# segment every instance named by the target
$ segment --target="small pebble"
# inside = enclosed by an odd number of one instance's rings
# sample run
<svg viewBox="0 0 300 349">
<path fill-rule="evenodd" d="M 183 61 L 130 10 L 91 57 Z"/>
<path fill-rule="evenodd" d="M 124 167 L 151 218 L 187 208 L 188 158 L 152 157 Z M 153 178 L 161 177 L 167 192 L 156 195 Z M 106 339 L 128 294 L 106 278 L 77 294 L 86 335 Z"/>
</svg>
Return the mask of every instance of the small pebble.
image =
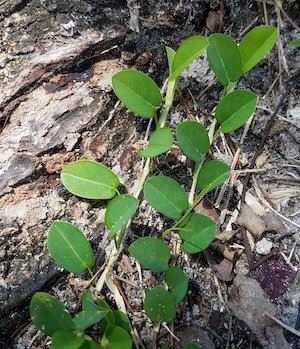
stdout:
<svg viewBox="0 0 300 349">
<path fill-rule="evenodd" d="M 273 245 L 271 241 L 267 240 L 266 238 L 262 238 L 261 240 L 257 242 L 256 247 L 256 252 L 262 255 L 267 255 L 271 250 Z"/>
</svg>

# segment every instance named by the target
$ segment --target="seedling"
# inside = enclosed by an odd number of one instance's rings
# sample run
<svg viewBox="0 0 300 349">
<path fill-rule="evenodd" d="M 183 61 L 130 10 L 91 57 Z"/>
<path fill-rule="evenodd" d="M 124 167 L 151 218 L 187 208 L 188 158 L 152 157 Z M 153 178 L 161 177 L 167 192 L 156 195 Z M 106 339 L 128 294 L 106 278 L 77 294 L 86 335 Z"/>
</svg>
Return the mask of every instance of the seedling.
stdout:
<svg viewBox="0 0 300 349">
<path fill-rule="evenodd" d="M 158 110 L 162 102 L 162 95 L 156 83 L 148 75 L 133 69 L 126 69 L 114 75 L 112 79 L 113 90 L 124 105 L 136 115 L 155 121 L 155 129 L 151 135 L 147 148 L 139 151 L 140 156 L 146 158 L 145 165 L 138 185 L 133 195 L 120 195 L 118 188 L 120 181 L 116 174 L 104 165 L 88 160 L 81 160 L 68 164 L 61 173 L 62 184 L 73 194 L 86 199 L 112 200 L 107 205 L 104 221 L 114 248 L 108 257 L 104 271 L 96 283 L 96 288 L 100 292 L 111 267 L 119 254 L 125 234 L 132 218 L 138 210 L 140 195 L 142 191 L 147 202 L 152 208 L 173 221 L 172 225 L 161 234 L 163 238 L 172 232 L 177 233 L 181 243 L 181 251 L 188 253 L 198 253 L 206 249 L 214 239 L 217 225 L 209 217 L 193 212 L 205 195 L 227 181 L 230 176 L 230 167 L 219 160 L 207 160 L 207 154 L 212 144 L 220 134 L 232 132 L 245 124 L 255 111 L 258 98 L 253 92 L 242 89 L 235 90 L 238 80 L 261 60 L 273 46 L 277 38 L 277 30 L 269 26 L 260 26 L 252 30 L 244 37 L 239 45 L 229 36 L 222 34 L 213 34 L 207 39 L 197 35 L 184 41 L 177 51 L 166 47 L 169 69 L 166 93 L 162 112 L 158 116 Z M 90 291 L 85 291 L 82 303 L 82 311 L 72 317 L 64 307 L 53 297 L 44 293 L 35 294 L 31 302 L 30 311 L 33 322 L 43 333 L 52 336 L 52 348 L 132 348 L 132 339 L 128 333 L 131 328 L 127 315 L 119 311 L 113 311 L 102 298 L 94 303 Z M 173 141 L 172 130 L 165 126 L 180 75 L 189 64 L 206 49 L 209 63 L 217 78 L 224 88 L 221 98 L 215 110 L 215 117 L 208 128 L 195 121 L 185 121 L 176 126 L 176 139 L 183 153 L 191 160 L 195 162 L 192 185 L 188 193 L 183 189 L 182 184 L 167 176 L 150 176 L 152 159 L 171 149 Z M 145 312 L 157 329 L 161 321 L 172 322 L 176 315 L 176 305 L 182 301 L 188 289 L 188 277 L 179 267 L 172 265 L 173 260 L 167 244 L 161 239 L 147 236 L 135 240 L 129 247 L 129 252 L 140 264 L 154 272 L 164 273 L 164 285 L 157 285 L 147 292 L 144 302 Z M 81 275 L 86 269 L 94 279 L 93 269 L 95 260 L 92 249 L 84 234 L 75 226 L 66 222 L 54 222 L 50 228 L 48 236 L 48 248 L 51 255 L 58 265 L 75 274 Z M 99 344 L 84 334 L 84 330 L 100 321 L 103 325 L 104 334 Z M 195 344 L 188 344 L 188 349 L 201 348 Z"/>
</svg>

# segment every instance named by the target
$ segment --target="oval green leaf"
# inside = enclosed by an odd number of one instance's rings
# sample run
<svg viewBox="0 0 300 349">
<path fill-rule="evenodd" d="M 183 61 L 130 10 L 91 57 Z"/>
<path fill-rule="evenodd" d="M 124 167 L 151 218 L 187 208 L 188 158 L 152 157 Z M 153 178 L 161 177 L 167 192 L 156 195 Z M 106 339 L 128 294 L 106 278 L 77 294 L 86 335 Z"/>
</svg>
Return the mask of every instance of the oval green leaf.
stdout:
<svg viewBox="0 0 300 349">
<path fill-rule="evenodd" d="M 116 326 L 118 326 L 122 328 L 126 331 L 129 332 L 130 330 L 131 324 L 130 326 L 130 321 L 126 313 L 123 312 L 118 310 L 113 310 L 113 313 L 115 321 Z"/>
<path fill-rule="evenodd" d="M 105 225 L 110 231 L 109 235 L 109 239 L 113 239 L 117 232 L 125 226 L 132 217 L 133 217 L 137 210 L 139 205 L 139 200 L 129 195 L 120 195 L 113 199 L 108 205 L 105 214 Z"/>
<path fill-rule="evenodd" d="M 31 318 L 36 327 L 41 331 L 47 335 L 52 336 L 55 331 L 62 330 L 72 331 L 74 328 L 73 319 L 65 307 L 57 300 L 55 298 L 44 292 L 39 292 L 34 294 L 31 300 L 29 309 Z"/>
<path fill-rule="evenodd" d="M 85 311 L 105 311 L 107 312 L 106 308 L 102 308 L 95 304 L 94 301 L 91 291 L 88 288 L 84 293 L 82 299 L 82 309 Z"/>
<path fill-rule="evenodd" d="M 158 156 L 171 149 L 173 142 L 173 137 L 170 128 L 164 127 L 166 128 L 160 128 L 153 132 L 149 139 L 149 144 L 148 148 L 143 150 L 139 151 L 139 155 L 142 157 L 150 158 Z"/>
<path fill-rule="evenodd" d="M 177 303 L 181 302 L 184 298 L 187 292 L 188 288 L 188 278 L 181 268 L 174 266 L 170 266 L 165 275 L 166 276 L 166 280 L 168 287 L 176 302 Z"/>
<path fill-rule="evenodd" d="M 193 343 L 189 343 L 186 348 L 187 349 L 201 349 L 203 348 L 199 345 Z"/>
<path fill-rule="evenodd" d="M 166 176 L 157 176 L 149 179 L 145 182 L 144 189 L 144 195 L 148 203 L 155 209 L 159 212 L 163 214 L 167 217 L 172 219 L 176 221 L 180 219 L 182 213 L 186 210 L 188 206 L 188 202 L 185 191 L 181 187 L 178 182 L 171 178 Z"/>
<path fill-rule="evenodd" d="M 197 253 L 206 249 L 210 245 L 214 238 L 216 230 L 216 223 L 206 216 L 199 214 L 190 214 L 180 227 L 179 234 L 180 238 L 184 241 L 182 248 L 184 252 L 192 254 Z"/>
<path fill-rule="evenodd" d="M 102 310 L 106 310 L 107 312 L 105 319 L 106 325 L 111 326 L 115 326 L 115 320 L 112 309 L 110 307 L 105 300 L 99 298 L 98 297 L 97 302 L 99 306 Z"/>
<path fill-rule="evenodd" d="M 176 313 L 176 303 L 174 298 L 171 293 L 161 286 L 159 285 L 153 288 L 147 293 L 145 298 L 144 305 L 145 312 L 149 319 L 156 325 L 159 321 L 164 321 L 167 323 L 171 322 L 175 319 Z"/>
<path fill-rule="evenodd" d="M 205 163 L 201 169 L 198 176 L 197 184 L 202 190 L 200 195 L 204 195 L 215 188 L 222 184 L 229 179 L 231 172 L 230 167 L 224 163 L 220 161 L 216 160 L 212 160 Z"/>
<path fill-rule="evenodd" d="M 82 274 L 87 268 L 91 269 L 95 262 L 94 254 L 90 245 L 84 234 L 75 226 L 66 222 L 54 222 L 51 226 L 48 234 L 47 243 L 50 254 L 54 260 L 59 266 L 64 268 L 68 271 L 78 275 Z"/>
<path fill-rule="evenodd" d="M 235 90 L 224 97 L 219 103 L 216 109 L 215 116 L 218 121 L 221 125 L 221 131 L 224 133 L 228 133 L 233 131 L 244 125 L 254 112 L 258 101 L 258 97 L 252 92 L 245 90 Z"/>
<path fill-rule="evenodd" d="M 300 46 L 300 37 L 295 39 L 294 39 L 289 42 L 289 45 L 295 48 L 299 48 Z"/>
<path fill-rule="evenodd" d="M 161 103 L 162 99 L 160 91 L 156 83 L 148 76 L 142 72 L 132 69 L 125 69 L 115 74 L 112 78 L 112 86 L 115 93 L 121 101 L 129 110 L 138 115 L 145 118 L 152 118 L 156 116 L 156 109 Z"/>
<path fill-rule="evenodd" d="M 123 328 L 116 326 L 112 327 L 112 326 L 106 329 L 104 336 L 101 341 L 101 343 L 105 348 L 110 349 L 131 349 L 132 347 L 132 339 L 130 336 Z"/>
<path fill-rule="evenodd" d="M 172 64 L 174 57 L 176 53 L 176 51 L 170 47 L 166 46 L 166 50 L 168 63 L 169 71 L 169 76 L 171 75 L 172 71 Z"/>
<path fill-rule="evenodd" d="M 183 122 L 176 127 L 176 137 L 178 141 L 179 146 L 185 155 L 189 157 L 192 160 L 196 162 L 201 162 L 210 147 L 210 143 L 207 131 L 204 126 L 197 122 L 193 121 L 187 121 Z"/>
<path fill-rule="evenodd" d="M 53 335 L 52 340 L 52 344 L 51 348 L 54 349 L 63 349 L 61 348 L 68 349 L 75 349 L 88 348 L 88 346 L 84 346 L 82 345 L 86 342 L 84 337 L 77 337 L 74 333 L 62 330 L 58 331 L 56 331 Z"/>
<path fill-rule="evenodd" d="M 156 272 L 164 272 L 168 270 L 168 264 L 170 257 L 170 253 L 168 248 L 166 244 L 156 238 L 152 237 L 143 237 L 136 240 L 130 245 L 129 250 L 130 254 L 139 261 L 140 264 L 149 269 Z"/>
<path fill-rule="evenodd" d="M 120 183 L 118 177 L 107 167 L 94 161 L 88 160 L 78 160 L 67 165 L 63 170 L 61 174 L 61 179 L 63 184 L 69 192 L 83 198 L 92 199 L 108 199 L 113 198 L 116 194 L 116 190 Z"/>
<path fill-rule="evenodd" d="M 74 321 L 75 328 L 78 330 L 84 330 L 88 328 L 105 318 L 107 311 L 103 310 L 104 311 L 94 311 L 96 310 L 88 311 L 84 310 L 76 314 L 73 321 Z"/>
<path fill-rule="evenodd" d="M 183 71 L 209 44 L 209 43 L 204 37 L 200 36 L 192 36 L 183 42 L 176 52 L 175 56 L 173 58 L 172 65 L 171 74 L 169 78 L 170 81 L 176 79 Z"/>
<path fill-rule="evenodd" d="M 242 62 L 242 67 L 243 73 L 245 73 L 254 67 L 259 61 L 263 59 L 265 55 L 269 52 L 276 42 L 278 34 L 278 31 L 275 27 L 262 25 L 255 28 L 250 31 L 242 40 L 239 46 Z"/>
<path fill-rule="evenodd" d="M 238 47 L 234 40 L 229 36 L 221 33 L 211 34 L 208 40 L 210 44 L 207 48 L 207 54 L 209 63 L 216 76 L 219 81 L 223 86 L 227 86 L 229 82 L 235 82 L 239 79 L 242 74 L 242 70 L 241 55 Z"/>
</svg>

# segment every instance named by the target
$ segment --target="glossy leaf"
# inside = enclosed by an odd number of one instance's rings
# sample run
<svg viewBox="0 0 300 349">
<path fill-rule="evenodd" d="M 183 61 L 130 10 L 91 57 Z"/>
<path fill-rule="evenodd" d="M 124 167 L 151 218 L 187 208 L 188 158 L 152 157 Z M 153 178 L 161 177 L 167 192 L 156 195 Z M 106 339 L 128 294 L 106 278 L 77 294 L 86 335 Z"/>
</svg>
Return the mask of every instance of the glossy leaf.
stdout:
<svg viewBox="0 0 300 349">
<path fill-rule="evenodd" d="M 161 343 L 160 349 L 169 349 L 169 346 L 167 344 L 163 343 L 162 345 Z"/>
<path fill-rule="evenodd" d="M 166 244 L 156 238 L 152 237 L 143 237 L 136 240 L 130 245 L 129 250 L 130 254 L 135 258 L 145 267 L 153 271 L 159 272 L 163 272 L 168 270 L 168 264 L 170 257 L 170 253 L 168 248 Z"/>
<path fill-rule="evenodd" d="M 184 298 L 187 292 L 188 288 L 188 278 L 181 268 L 174 266 L 170 266 L 165 275 L 166 276 L 166 280 L 169 290 L 173 296 L 176 302 L 177 303 L 181 302 Z"/>
<path fill-rule="evenodd" d="M 109 239 L 113 239 L 117 232 L 125 226 L 132 217 L 133 217 L 137 210 L 139 205 L 139 200 L 129 195 L 120 195 L 113 199 L 108 205 L 105 214 L 105 225 L 110 231 L 109 235 Z"/>
<path fill-rule="evenodd" d="M 291 40 L 289 43 L 289 45 L 295 48 L 299 48 L 300 46 L 300 38 L 298 38 Z"/>
<path fill-rule="evenodd" d="M 181 214 L 187 209 L 188 203 L 185 191 L 181 187 L 178 182 L 171 178 L 166 176 L 157 176 L 149 179 L 145 182 L 144 189 L 144 195 L 148 203 L 155 209 L 159 212 L 170 218 L 174 220 L 178 220 L 181 218 Z"/>
<path fill-rule="evenodd" d="M 207 48 L 207 54 L 209 63 L 217 78 L 223 86 L 227 86 L 229 82 L 237 82 L 242 74 L 242 70 L 241 55 L 238 47 L 234 40 L 229 36 L 221 33 L 211 34 L 208 40 L 210 44 Z"/>
<path fill-rule="evenodd" d="M 173 138 L 171 130 L 169 128 L 165 127 L 166 128 L 160 128 L 153 132 L 149 139 L 149 143 L 148 148 L 147 148 L 143 150 L 139 151 L 139 155 L 142 157 L 150 158 L 158 156 L 171 149 L 173 142 Z"/>
<path fill-rule="evenodd" d="M 201 349 L 203 348 L 199 345 L 193 343 L 189 343 L 186 348 L 187 349 Z"/>
<path fill-rule="evenodd" d="M 78 337 L 73 333 L 68 331 L 60 330 L 61 331 L 56 331 L 53 335 L 52 340 L 52 344 L 51 348 L 54 349 L 83 349 L 88 348 L 88 345 L 84 345 L 85 341 L 85 337 Z"/>
<path fill-rule="evenodd" d="M 74 324 L 77 330 L 84 330 L 90 327 L 100 321 L 106 316 L 107 312 L 108 311 L 94 311 L 96 310 L 89 311 L 83 310 L 75 315 L 74 318 Z"/>
<path fill-rule="evenodd" d="M 38 329 L 47 335 L 52 336 L 55 331 L 61 330 L 72 331 L 74 328 L 73 319 L 69 313 L 60 302 L 50 295 L 44 292 L 35 293 L 31 300 L 30 305 L 30 315 L 33 322 Z"/>
<path fill-rule="evenodd" d="M 159 285 L 153 288 L 147 293 L 145 298 L 144 305 L 145 312 L 151 321 L 155 324 L 162 320 L 168 323 L 174 320 L 176 313 L 176 304 L 175 299 L 170 292 L 169 292 L 164 288 Z"/>
<path fill-rule="evenodd" d="M 198 176 L 197 185 L 202 189 L 201 194 L 204 195 L 215 188 L 222 184 L 228 179 L 230 178 L 231 171 L 229 166 L 222 162 L 217 160 L 212 160 L 205 163 L 201 169 Z"/>
<path fill-rule="evenodd" d="M 107 349 L 131 349 L 132 347 L 132 338 L 123 328 L 116 326 L 113 327 L 111 326 L 106 329 L 106 330 L 103 338 L 101 342 L 102 345 Z"/>
<path fill-rule="evenodd" d="M 192 254 L 193 253 L 197 253 L 206 249 L 210 245 L 214 238 L 216 230 L 216 223 L 212 220 L 206 216 L 199 214 L 190 214 L 180 227 L 179 234 L 180 238 L 184 241 L 182 248 L 184 252 Z"/>
<path fill-rule="evenodd" d="M 176 53 L 177 52 L 170 47 L 166 46 L 166 50 L 168 62 L 169 71 L 169 75 L 171 75 L 172 71 L 172 64 L 174 57 Z"/>
<path fill-rule="evenodd" d="M 179 124 L 176 128 L 176 137 L 178 141 L 180 147 L 184 154 L 192 160 L 196 162 L 201 162 L 210 147 L 210 143 L 207 131 L 200 123 L 193 121 L 187 121 Z"/>
<path fill-rule="evenodd" d="M 112 78 L 112 86 L 115 93 L 121 101 L 129 110 L 138 115 L 145 118 L 152 118 L 156 116 L 156 109 L 161 103 L 162 99 L 160 91 L 156 83 L 148 76 L 142 72 L 132 69 L 125 69 L 115 74 Z"/>
<path fill-rule="evenodd" d="M 126 313 L 123 312 L 118 310 L 113 310 L 113 314 L 115 319 L 115 323 L 117 327 L 118 326 L 122 328 L 126 331 L 129 332 L 131 327 L 130 325 L 130 321 Z"/>
<path fill-rule="evenodd" d="M 95 304 L 91 291 L 88 288 L 84 293 L 82 299 L 82 309 L 85 311 L 103 311 L 108 312 L 108 311 L 106 307 L 102 308 L 99 305 Z"/>
<path fill-rule="evenodd" d="M 173 80 L 177 78 L 190 63 L 210 44 L 204 37 L 200 36 L 192 36 L 183 42 L 177 50 L 172 62 L 172 72 L 168 80 Z"/>
<path fill-rule="evenodd" d="M 116 190 L 119 185 L 119 178 L 107 167 L 94 161 L 88 160 L 78 160 L 67 165 L 63 170 L 61 174 L 61 178 L 62 182 L 69 192 L 83 198 L 92 199 L 108 199 L 113 198 L 116 194 Z"/>
<path fill-rule="evenodd" d="M 275 27 L 262 25 L 254 28 L 243 38 L 239 46 L 242 62 L 242 67 L 243 73 L 247 72 L 255 66 L 258 62 L 262 60 L 275 44 L 277 39 L 278 33 L 277 29 Z"/>
<path fill-rule="evenodd" d="M 105 300 L 98 298 L 97 301 L 98 304 L 101 309 L 105 309 L 107 312 L 105 319 L 106 324 L 109 326 L 115 326 L 115 320 L 114 315 L 112 310 Z"/>
<path fill-rule="evenodd" d="M 228 133 L 233 131 L 244 125 L 254 112 L 258 101 L 258 97 L 253 93 L 249 91 L 245 90 L 235 90 L 224 97 L 219 103 L 216 109 L 215 116 L 218 121 L 221 125 L 221 131 L 224 133 Z"/>
<path fill-rule="evenodd" d="M 94 254 L 90 245 L 84 234 L 75 226 L 67 222 L 57 221 L 51 225 L 48 235 L 47 243 L 50 254 L 54 260 L 58 265 L 75 274 L 80 275 L 88 268 L 92 268 L 95 262 Z"/>
</svg>

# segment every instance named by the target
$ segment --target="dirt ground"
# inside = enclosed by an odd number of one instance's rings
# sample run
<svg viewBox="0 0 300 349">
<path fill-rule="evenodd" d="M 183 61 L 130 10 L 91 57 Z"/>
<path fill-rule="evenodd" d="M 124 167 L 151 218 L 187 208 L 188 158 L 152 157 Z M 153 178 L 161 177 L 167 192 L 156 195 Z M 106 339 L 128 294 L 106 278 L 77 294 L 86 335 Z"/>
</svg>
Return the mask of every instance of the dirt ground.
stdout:
<svg viewBox="0 0 300 349">
<path fill-rule="evenodd" d="M 110 167 L 121 178 L 122 190 L 132 193 L 141 173 L 141 160 L 136 153 L 144 146 L 148 121 L 135 117 L 118 102 L 111 89 L 111 75 L 125 67 L 133 67 L 148 73 L 161 88 L 168 75 L 165 45 L 175 48 L 187 37 L 198 34 L 206 36 L 214 32 L 228 33 L 238 41 L 253 27 L 262 24 L 278 26 L 280 38 L 270 54 L 239 82 L 238 87 L 250 89 L 260 97 L 257 111 L 248 126 L 218 139 L 212 148 L 211 157 L 225 161 L 234 168 L 232 181 L 206 198 L 206 204 L 196 209 L 214 216 L 219 226 L 216 240 L 206 252 L 191 256 L 182 255 L 175 261 L 190 277 L 188 294 L 177 310 L 177 319 L 167 329 L 162 325 L 156 341 L 157 347 L 166 342 L 172 348 L 184 348 L 191 342 L 201 344 L 203 348 L 300 348 L 300 279 L 299 274 L 300 240 L 300 157 L 299 136 L 300 120 L 299 87 L 300 51 L 289 46 L 290 41 L 299 36 L 300 4 L 296 1 L 205 0 L 201 1 L 118 0 L 0 0 L 0 308 L 0 348 L 50 348 L 50 339 L 41 334 L 30 321 L 28 307 L 32 295 L 38 291 L 47 291 L 62 301 L 71 312 L 75 310 L 87 276 L 76 278 L 59 269 L 51 259 L 46 247 L 47 230 L 54 220 L 66 220 L 78 226 L 87 234 L 98 260 L 95 271 L 100 268 L 105 258 L 104 223 L 105 202 L 82 200 L 68 193 L 60 182 L 59 173 L 68 162 L 83 158 L 96 160 Z M 136 262 L 128 254 L 127 247 L 137 236 L 158 235 L 171 225 L 143 201 L 133 221 L 122 252 L 111 271 L 118 279 L 129 307 L 127 312 L 146 349 L 153 346 L 153 328 L 143 311 L 143 299 L 145 292 L 159 282 L 159 275 L 137 267 Z M 179 89 L 167 123 L 173 130 L 180 121 L 195 118 L 207 126 L 222 90 L 210 70 L 206 57 L 202 55 L 187 68 L 179 82 Z M 172 150 L 155 160 L 152 173 L 168 175 L 181 182 L 188 191 L 191 184 L 193 166 L 174 143 Z M 246 206 L 240 207 L 243 183 L 255 151 L 265 135 L 267 124 L 279 102 L 280 107 L 251 175 L 246 196 Z M 109 289 L 104 287 L 102 295 L 115 308 L 117 302 Z M 99 336 L 99 329 L 96 325 L 88 332 L 96 340 Z M 177 239 L 175 234 L 166 239 L 173 249 Z M 280 103 L 281 98 L 291 85 L 291 90 Z"/>
</svg>

